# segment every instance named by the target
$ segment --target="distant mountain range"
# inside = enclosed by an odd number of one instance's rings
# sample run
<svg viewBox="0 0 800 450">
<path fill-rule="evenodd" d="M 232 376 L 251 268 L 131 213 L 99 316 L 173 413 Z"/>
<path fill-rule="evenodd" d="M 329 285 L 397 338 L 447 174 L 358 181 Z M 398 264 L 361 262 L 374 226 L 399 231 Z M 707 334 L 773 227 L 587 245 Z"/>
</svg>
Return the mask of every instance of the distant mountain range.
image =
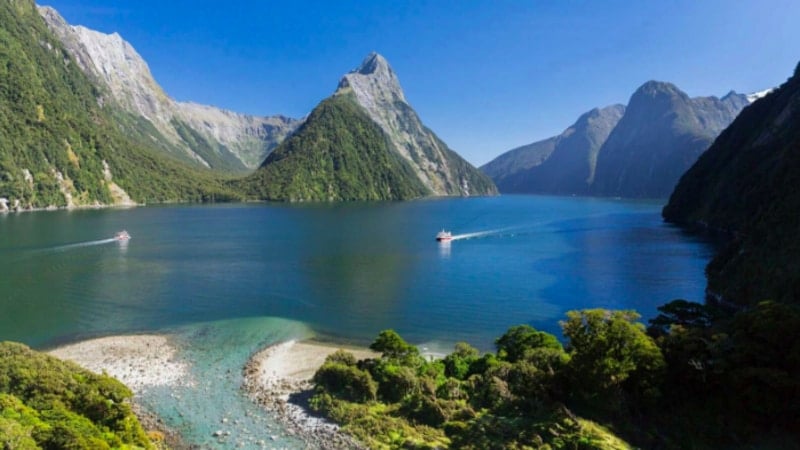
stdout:
<svg viewBox="0 0 800 450">
<path fill-rule="evenodd" d="M 481 168 L 486 173 L 495 181 L 501 191 L 507 193 L 538 193 L 587 195 L 594 179 L 599 150 L 625 112 L 625 105 L 614 105 L 600 109 L 594 109 L 584 114 L 560 135 L 506 152 Z"/>
<path fill-rule="evenodd" d="M 153 78 L 146 63 L 130 44 L 115 33 L 110 35 L 68 24 L 53 8 L 38 7 L 30 0 L 0 1 L 2 30 L 0 60 L 0 210 L 174 201 L 241 200 L 247 199 L 336 201 L 350 200 L 405 199 L 431 195 L 484 195 L 498 192 L 492 181 L 452 151 L 424 125 L 406 100 L 396 76 L 381 55 L 371 54 L 360 68 L 344 76 L 334 96 L 322 102 L 307 119 L 293 119 L 278 115 L 260 118 L 193 103 L 178 102 L 169 97 Z"/>
<path fill-rule="evenodd" d="M 561 135 L 506 152 L 480 168 L 495 181 L 502 193 L 540 193 L 655 198 L 668 196 L 678 179 L 749 102 L 748 96 L 731 92 L 721 99 L 714 97 L 691 98 L 671 83 L 649 81 L 640 87 L 632 96 L 627 107 L 618 105 L 593 110 L 583 115 Z"/>
</svg>

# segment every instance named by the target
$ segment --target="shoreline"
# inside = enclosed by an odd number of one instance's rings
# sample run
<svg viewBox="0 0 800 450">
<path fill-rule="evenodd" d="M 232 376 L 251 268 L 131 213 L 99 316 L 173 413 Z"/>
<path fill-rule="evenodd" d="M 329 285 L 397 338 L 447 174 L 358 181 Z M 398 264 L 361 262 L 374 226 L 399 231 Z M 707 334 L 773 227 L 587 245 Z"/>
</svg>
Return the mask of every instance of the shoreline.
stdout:
<svg viewBox="0 0 800 450">
<path fill-rule="evenodd" d="M 310 412 L 308 402 L 313 393 L 311 379 L 316 371 L 324 362 L 326 357 L 339 349 L 343 349 L 352 353 L 359 359 L 376 357 L 380 355 L 367 349 L 337 345 L 310 340 L 300 342 L 293 340 L 269 346 L 255 353 L 248 361 L 243 369 L 243 381 L 242 388 L 248 396 L 266 410 L 275 414 L 277 419 L 286 429 L 288 433 L 303 440 L 308 445 L 312 445 L 322 449 L 365 449 L 365 447 L 350 436 L 340 431 L 339 426 Z"/>
<path fill-rule="evenodd" d="M 51 205 L 44 207 L 34 207 L 8 206 L 5 208 L 0 207 L 0 214 L 14 214 L 38 212 L 66 211 L 85 210 L 116 209 L 127 209 L 147 205 L 133 202 L 134 203 L 104 204 L 76 205 L 64 206 Z"/>
<path fill-rule="evenodd" d="M 177 449 L 190 448 L 183 441 L 179 433 L 169 428 L 158 415 L 137 402 L 137 397 L 147 388 L 157 386 L 194 385 L 190 378 L 188 365 L 177 357 L 177 349 L 167 335 L 120 335 L 92 339 L 59 346 L 45 352 L 59 359 L 72 362 L 94 373 L 106 373 L 120 381 L 130 389 L 134 395 L 130 401 L 132 410 L 148 434 L 154 431 L 160 434 L 168 448 Z"/>
<path fill-rule="evenodd" d="M 307 447 L 329 450 L 368 448 L 340 430 L 338 425 L 314 414 L 307 405 L 313 393 L 311 378 L 329 355 L 340 349 L 351 352 L 359 359 L 379 357 L 380 354 L 364 348 L 310 340 L 300 341 L 290 340 L 265 347 L 253 353 L 241 369 L 242 377 L 241 392 L 275 419 L 287 435 L 303 441 Z M 59 346 L 46 351 L 50 355 L 76 364 L 95 373 L 106 373 L 126 385 L 134 394 L 130 404 L 146 431 L 155 431 L 162 435 L 166 444 L 174 449 L 189 448 L 176 430 L 171 430 L 158 415 L 148 409 L 136 400 L 148 389 L 155 387 L 192 387 L 199 384 L 192 377 L 189 364 L 180 358 L 177 346 L 169 335 L 141 334 L 102 337 Z"/>
</svg>

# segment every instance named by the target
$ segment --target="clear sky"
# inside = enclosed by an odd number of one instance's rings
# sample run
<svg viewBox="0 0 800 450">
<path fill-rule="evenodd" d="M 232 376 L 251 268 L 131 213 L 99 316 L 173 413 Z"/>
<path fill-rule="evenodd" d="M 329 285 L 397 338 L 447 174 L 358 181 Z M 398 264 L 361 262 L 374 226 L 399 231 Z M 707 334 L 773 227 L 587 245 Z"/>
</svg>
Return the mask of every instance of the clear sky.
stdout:
<svg viewBox="0 0 800 450">
<path fill-rule="evenodd" d="M 635 89 L 649 79 L 672 82 L 691 95 L 723 95 L 731 90 L 747 93 L 778 85 L 788 78 L 800 59 L 800 1 L 796 0 L 632 0 L 422 1 L 338 0 L 308 1 L 106 0 L 39 0 L 55 8 L 70 22 L 108 33 L 119 32 L 148 62 L 154 77 L 173 99 L 199 102 L 250 114 L 301 117 L 334 91 L 341 76 L 356 66 L 373 49 L 385 56 L 398 75 L 409 103 L 416 109 L 424 123 L 469 161 L 478 166 L 511 148 L 560 133 L 582 113 L 594 107 L 626 102 Z"/>
</svg>

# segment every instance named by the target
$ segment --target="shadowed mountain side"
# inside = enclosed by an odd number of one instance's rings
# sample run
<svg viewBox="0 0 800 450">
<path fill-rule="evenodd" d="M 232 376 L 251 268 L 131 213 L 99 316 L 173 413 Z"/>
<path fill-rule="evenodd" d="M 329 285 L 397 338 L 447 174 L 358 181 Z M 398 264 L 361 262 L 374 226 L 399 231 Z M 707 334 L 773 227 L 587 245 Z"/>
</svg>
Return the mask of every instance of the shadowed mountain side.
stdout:
<svg viewBox="0 0 800 450">
<path fill-rule="evenodd" d="M 686 174 L 680 180 L 663 212 L 665 220 L 690 227 L 720 231 L 733 238 L 708 266 L 708 293 L 712 298 L 745 305 L 768 299 L 797 303 L 800 296 L 800 247 L 796 238 L 800 227 L 800 194 L 797 188 L 800 182 L 800 65 L 793 76 L 778 89 L 745 109 Z"/>
<path fill-rule="evenodd" d="M 539 193 L 586 195 L 593 180 L 598 152 L 612 130 L 625 112 L 624 105 L 613 105 L 602 109 L 596 108 L 584 114 L 571 126 L 559 136 L 540 142 L 543 143 L 552 142 L 553 150 L 541 163 L 525 170 L 520 170 L 495 179 L 501 191 L 520 193 L 530 192 Z"/>
<path fill-rule="evenodd" d="M 629 106 L 616 105 L 590 111 L 583 115 L 560 135 L 506 152 L 481 168 L 491 176 L 502 192 L 631 197 L 666 197 L 682 174 L 750 101 L 763 93 L 747 96 L 731 92 L 721 99 L 712 96 L 691 98 L 672 84 L 649 80 L 632 95 Z"/>
<path fill-rule="evenodd" d="M 706 149 L 717 135 L 747 103 L 746 96 L 732 93 L 720 100 L 714 97 L 705 97 L 693 99 L 670 83 L 651 81 L 641 86 L 632 96 L 624 115 L 599 151 L 596 174 L 590 191 L 592 195 L 643 198 L 658 198 L 668 196 L 680 177 Z"/>
<path fill-rule="evenodd" d="M 524 172 L 542 164 L 548 159 L 555 149 L 561 136 L 556 136 L 512 149 L 480 167 L 480 170 L 493 179 L 500 189 L 504 192 L 512 192 L 505 185 L 506 180 L 521 172 Z"/>
</svg>

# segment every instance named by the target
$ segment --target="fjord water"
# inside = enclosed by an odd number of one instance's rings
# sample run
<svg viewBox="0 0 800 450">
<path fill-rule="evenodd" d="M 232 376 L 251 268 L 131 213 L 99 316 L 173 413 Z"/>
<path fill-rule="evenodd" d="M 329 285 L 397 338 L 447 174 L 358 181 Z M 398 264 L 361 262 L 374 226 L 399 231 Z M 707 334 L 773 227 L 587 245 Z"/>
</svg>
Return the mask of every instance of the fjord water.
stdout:
<svg viewBox="0 0 800 450">
<path fill-rule="evenodd" d="M 122 210 L 63 211 L 0 215 L 0 340 L 16 340 L 41 348 L 93 336 L 156 331 L 171 333 L 183 344 L 183 356 L 192 363 L 196 386 L 177 392 L 152 392 L 143 399 L 194 442 L 209 445 L 209 436 L 223 414 L 252 418 L 259 415 L 238 392 L 242 366 L 249 355 L 271 342 L 312 336 L 354 344 L 368 344 L 381 329 L 393 328 L 411 342 L 435 352 L 449 351 L 456 341 L 466 341 L 484 350 L 511 325 L 527 323 L 560 336 L 558 322 L 568 310 L 595 307 L 638 310 L 645 318 L 653 316 L 658 305 L 679 297 L 701 302 L 705 285 L 704 268 L 713 250 L 710 245 L 661 222 L 659 202 L 528 196 L 505 196 L 492 198 L 438 199 L 399 203 L 316 205 L 278 205 L 268 204 L 146 207 Z M 448 245 L 436 244 L 433 236 L 444 227 L 458 238 Z M 124 228 L 133 236 L 127 245 L 108 239 Z M 250 423 L 250 428 L 279 429 L 265 417 L 269 425 Z M 290 436 L 283 444 L 293 446 Z"/>
</svg>

